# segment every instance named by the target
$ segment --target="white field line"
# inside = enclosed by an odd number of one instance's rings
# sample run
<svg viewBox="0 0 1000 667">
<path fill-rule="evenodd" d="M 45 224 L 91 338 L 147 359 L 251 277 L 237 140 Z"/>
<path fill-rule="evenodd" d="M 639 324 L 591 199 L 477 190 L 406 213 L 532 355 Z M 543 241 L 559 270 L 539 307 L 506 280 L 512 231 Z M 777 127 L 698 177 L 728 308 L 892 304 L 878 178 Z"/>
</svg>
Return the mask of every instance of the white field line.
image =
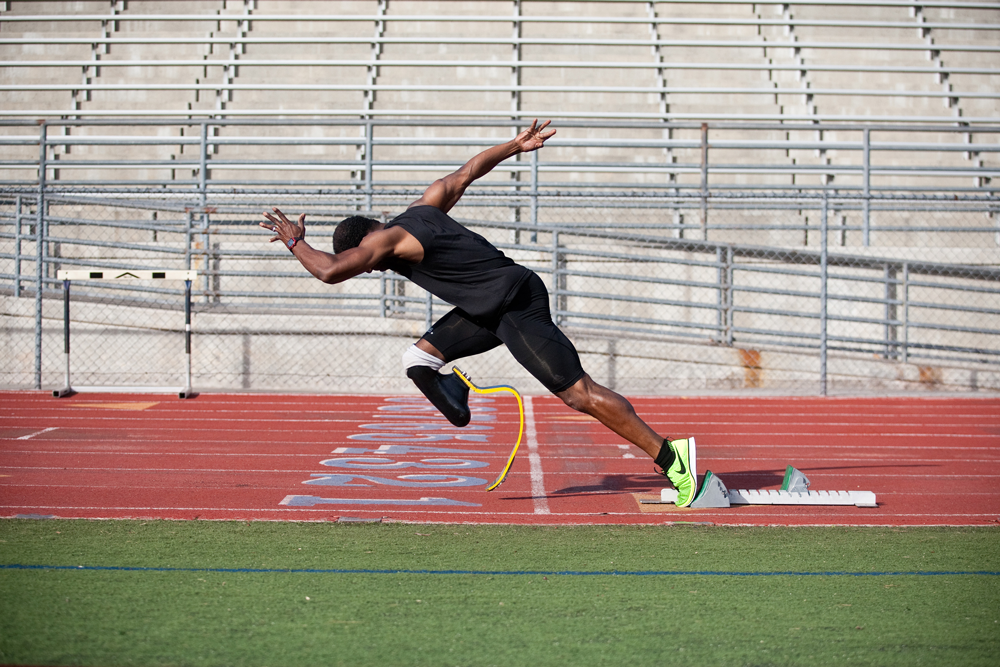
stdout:
<svg viewBox="0 0 1000 667">
<path fill-rule="evenodd" d="M 529 457 L 531 488 L 535 514 L 551 514 L 545 493 L 542 465 L 538 449 L 538 443 L 537 432 L 531 396 L 524 396 L 524 402 L 526 429 L 526 434 Z"/>
</svg>

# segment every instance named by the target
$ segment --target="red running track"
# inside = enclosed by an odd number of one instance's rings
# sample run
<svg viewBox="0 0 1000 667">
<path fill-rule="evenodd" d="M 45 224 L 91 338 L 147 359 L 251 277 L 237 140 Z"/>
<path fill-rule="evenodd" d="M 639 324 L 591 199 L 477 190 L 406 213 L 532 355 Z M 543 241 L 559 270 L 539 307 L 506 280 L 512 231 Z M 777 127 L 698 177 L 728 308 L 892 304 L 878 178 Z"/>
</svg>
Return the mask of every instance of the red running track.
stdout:
<svg viewBox="0 0 1000 667">
<path fill-rule="evenodd" d="M 789 463 L 806 473 L 814 490 L 865 490 L 875 492 L 879 507 L 753 506 L 697 510 L 639 503 L 657 497 L 666 480 L 653 472 L 653 461 L 588 417 L 575 413 L 551 396 L 526 398 L 528 431 L 507 481 L 493 493 L 483 489 L 501 470 L 516 437 L 518 418 L 515 400 L 507 394 L 473 398 L 475 419 L 465 430 L 451 427 L 420 397 L 206 394 L 188 400 L 152 395 L 88 394 L 56 399 L 43 392 L 0 392 L 0 517 L 33 516 L 154 519 L 327 520 L 372 519 L 425 522 L 548 524 L 663 524 L 677 521 L 748 525 L 986 525 L 1000 521 L 1000 398 L 636 398 L 632 403 L 653 428 L 672 437 L 697 436 L 699 473 L 711 469 L 731 488 L 778 488 Z"/>
</svg>

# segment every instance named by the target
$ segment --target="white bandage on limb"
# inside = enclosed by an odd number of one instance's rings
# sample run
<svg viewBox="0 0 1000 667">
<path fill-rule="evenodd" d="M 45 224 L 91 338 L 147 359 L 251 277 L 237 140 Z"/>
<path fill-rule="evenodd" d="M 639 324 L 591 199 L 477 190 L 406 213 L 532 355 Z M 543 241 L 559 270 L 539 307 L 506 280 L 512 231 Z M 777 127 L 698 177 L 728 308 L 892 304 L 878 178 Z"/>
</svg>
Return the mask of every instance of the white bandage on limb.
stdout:
<svg viewBox="0 0 1000 667">
<path fill-rule="evenodd" d="M 444 365 L 444 361 L 420 349 L 414 344 L 409 347 L 402 355 L 402 362 L 404 371 L 416 366 L 426 366 L 431 368 L 436 371 Z"/>
</svg>

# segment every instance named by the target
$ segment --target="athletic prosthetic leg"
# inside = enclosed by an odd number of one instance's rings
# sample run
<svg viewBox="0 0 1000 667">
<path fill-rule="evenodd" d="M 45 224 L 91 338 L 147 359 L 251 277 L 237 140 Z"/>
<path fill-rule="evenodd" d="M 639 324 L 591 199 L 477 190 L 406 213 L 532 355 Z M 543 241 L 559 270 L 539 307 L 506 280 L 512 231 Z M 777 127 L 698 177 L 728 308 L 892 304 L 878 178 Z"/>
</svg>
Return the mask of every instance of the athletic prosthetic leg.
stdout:
<svg viewBox="0 0 1000 667">
<path fill-rule="evenodd" d="M 521 397 L 515 388 L 504 385 L 479 388 L 459 369 L 453 366 L 454 375 L 470 389 L 480 394 L 490 394 L 500 392 L 510 392 L 516 399 L 519 407 L 520 423 L 518 437 L 503 469 L 494 482 L 487 487 L 485 491 L 491 491 L 497 488 L 504 480 L 513 463 L 524 433 L 525 421 L 524 405 Z"/>
<path fill-rule="evenodd" d="M 448 420 L 453 426 L 462 427 L 468 425 L 471 419 L 471 414 L 468 404 L 469 387 L 453 373 L 443 375 L 433 368 L 426 366 L 412 366 L 406 370 L 407 376 L 414 382 L 417 387 Z"/>
</svg>

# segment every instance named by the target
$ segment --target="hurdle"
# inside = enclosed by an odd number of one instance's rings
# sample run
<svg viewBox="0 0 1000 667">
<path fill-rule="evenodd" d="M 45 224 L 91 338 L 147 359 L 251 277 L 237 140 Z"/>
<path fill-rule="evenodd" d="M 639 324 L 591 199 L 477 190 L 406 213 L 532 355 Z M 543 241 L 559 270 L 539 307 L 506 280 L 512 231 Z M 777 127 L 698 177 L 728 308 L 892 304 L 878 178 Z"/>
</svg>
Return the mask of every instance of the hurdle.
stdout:
<svg viewBox="0 0 1000 667">
<path fill-rule="evenodd" d="M 197 276 L 197 271 L 189 270 L 59 270 L 56 277 L 63 281 L 64 296 L 63 311 L 63 321 L 65 374 L 65 387 L 53 391 L 53 396 L 59 398 L 75 393 L 109 392 L 114 393 L 177 393 L 180 399 L 192 397 L 191 332 L 191 290 L 192 282 Z M 73 386 L 71 382 L 70 329 L 70 287 L 72 281 L 91 280 L 185 280 L 184 304 L 185 320 L 185 348 L 186 362 L 185 383 L 184 387 L 142 386 Z"/>
</svg>

